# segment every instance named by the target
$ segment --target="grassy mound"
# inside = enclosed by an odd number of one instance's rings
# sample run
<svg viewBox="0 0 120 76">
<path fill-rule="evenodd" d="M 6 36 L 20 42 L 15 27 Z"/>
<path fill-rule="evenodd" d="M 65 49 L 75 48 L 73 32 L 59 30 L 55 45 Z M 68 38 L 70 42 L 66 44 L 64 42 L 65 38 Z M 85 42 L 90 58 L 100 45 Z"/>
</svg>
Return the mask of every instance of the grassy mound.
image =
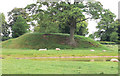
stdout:
<svg viewBox="0 0 120 76">
<path fill-rule="evenodd" d="M 99 48 L 103 48 L 103 47 L 100 43 L 93 40 L 87 37 L 76 35 L 75 34 L 75 39 L 77 43 L 77 46 L 75 47 L 71 46 L 67 44 L 69 39 L 69 34 L 54 34 L 50 33 L 52 34 L 35 33 L 27 33 L 29 34 L 25 34 L 17 38 L 7 40 L 7 41 L 2 42 L 2 47 L 5 48 L 9 48 L 20 49 L 18 48 L 27 49 L 37 49 L 44 48 L 53 49 L 58 48 L 65 49 L 80 48 L 93 48 L 91 47 L 96 48 L 94 47 Z"/>
</svg>

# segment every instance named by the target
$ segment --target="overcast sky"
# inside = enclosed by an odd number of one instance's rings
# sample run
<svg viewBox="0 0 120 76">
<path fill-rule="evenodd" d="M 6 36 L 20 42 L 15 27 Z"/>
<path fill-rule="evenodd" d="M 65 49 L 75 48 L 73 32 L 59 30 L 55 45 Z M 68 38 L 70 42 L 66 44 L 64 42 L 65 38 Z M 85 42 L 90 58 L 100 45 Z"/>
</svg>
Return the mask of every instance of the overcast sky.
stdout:
<svg viewBox="0 0 120 76">
<path fill-rule="evenodd" d="M 4 13 L 6 17 L 6 21 L 7 19 L 7 12 L 11 11 L 12 9 L 16 7 L 19 8 L 24 8 L 24 7 L 28 5 L 26 4 L 30 4 L 36 1 L 34 0 L 0 0 L 0 12 Z M 110 9 L 118 18 L 118 3 L 120 0 L 96 0 L 99 1 L 104 5 L 102 6 L 106 9 Z M 89 23 L 88 28 L 90 33 L 92 33 L 96 31 L 95 25 L 96 26 L 97 25 L 95 21 L 89 21 Z"/>
</svg>

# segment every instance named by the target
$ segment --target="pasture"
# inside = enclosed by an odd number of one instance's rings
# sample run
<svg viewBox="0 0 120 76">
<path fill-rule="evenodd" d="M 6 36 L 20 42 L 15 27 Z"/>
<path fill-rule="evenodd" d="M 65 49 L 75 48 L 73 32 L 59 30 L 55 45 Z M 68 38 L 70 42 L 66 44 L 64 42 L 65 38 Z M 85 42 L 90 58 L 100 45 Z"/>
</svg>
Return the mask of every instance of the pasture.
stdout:
<svg viewBox="0 0 120 76">
<path fill-rule="evenodd" d="M 3 62 L 2 65 L 3 63 L 2 70 L 3 74 L 117 74 L 118 72 L 118 63 L 114 62 L 87 62 L 71 61 L 44 61 L 28 60 L 21 59 L 23 60 L 10 59 L 6 60 L 8 59 L 4 60 L 1 61 Z"/>
<path fill-rule="evenodd" d="M 23 6 L 25 0 L 23 0 L 18 3 L 13 4 L 16 2 L 11 0 L 6 1 L 11 5 L 13 9 L 9 10 L 6 9 L 6 13 L 4 11 L 0 13 L 1 23 L 0 27 L 1 31 L 1 40 L 0 45 L 2 45 L 1 50 L 2 47 L 2 53 L 0 50 L 0 66 L 2 61 L 2 74 L 58 74 L 94 74 L 118 74 L 118 64 L 120 60 L 118 55 L 120 51 L 118 51 L 118 45 L 120 41 L 119 34 L 120 36 L 120 31 L 117 29 L 120 28 L 120 24 L 119 19 L 115 18 L 118 16 L 117 15 L 114 11 L 110 11 L 116 7 L 112 8 L 111 7 L 106 9 L 106 3 L 105 6 L 101 2 L 101 0 L 32 0 L 28 2 L 25 2 L 26 6 Z M 111 2 L 111 0 L 110 0 L 111 6 L 113 7 L 116 1 Z M 18 9 L 17 5 L 21 4 L 22 2 L 22 4 Z M 8 15 L 4 15 L 4 13 L 7 14 Z M 7 16 L 7 20 L 5 16 Z M 7 7 L 9 8 L 8 4 Z"/>
<path fill-rule="evenodd" d="M 41 51 L 29 49 L 7 49 L 3 48 L 2 51 L 2 57 L 5 59 L 1 59 L 2 61 L 2 70 L 3 74 L 117 74 L 118 72 L 118 63 L 116 62 L 110 62 L 109 60 L 113 58 L 118 58 L 116 57 L 107 57 L 89 58 L 91 57 L 85 58 L 38 58 L 41 57 L 76 57 L 93 56 L 118 56 L 118 49 L 117 45 L 108 45 L 106 46 L 110 48 L 105 52 L 101 51 L 104 49 L 100 48 L 96 48 L 82 49 L 63 49 L 59 51 L 53 50 L 52 49 L 45 51 Z M 91 62 L 90 61 L 91 59 L 95 59 L 95 61 Z M 94 49 L 96 51 L 90 51 L 90 49 Z M 37 57 L 32 59 L 29 59 L 33 57 Z M 103 59 L 105 59 L 108 61 L 103 61 Z M 24 59 L 25 58 L 27 59 Z"/>
</svg>

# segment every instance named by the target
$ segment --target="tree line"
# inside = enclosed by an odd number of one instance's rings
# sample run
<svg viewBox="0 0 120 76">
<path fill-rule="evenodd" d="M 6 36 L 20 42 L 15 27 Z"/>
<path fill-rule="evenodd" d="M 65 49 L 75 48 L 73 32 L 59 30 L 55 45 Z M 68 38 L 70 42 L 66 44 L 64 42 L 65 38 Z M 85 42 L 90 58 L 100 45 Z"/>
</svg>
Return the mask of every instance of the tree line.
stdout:
<svg viewBox="0 0 120 76">
<path fill-rule="evenodd" d="M 9 21 L 7 22 L 5 21 L 5 17 L 3 13 L 0 14 L 0 15 L 2 19 L 2 25 L 0 28 L 2 28 L 2 39 L 3 41 L 9 39 L 10 32 L 12 33 L 12 37 L 15 38 L 20 36 L 24 34 L 25 33 L 32 31 L 30 28 L 31 26 L 34 27 L 34 32 L 47 33 L 66 33 L 70 34 L 70 36 L 69 43 L 67 44 L 74 45 L 75 47 L 76 43 L 74 39 L 74 34 L 85 36 L 86 35 L 89 33 L 88 30 L 87 25 L 88 27 L 88 20 L 96 20 L 98 21 L 98 25 L 95 27 L 99 30 L 93 34 L 92 34 L 88 36 L 94 39 L 99 37 L 101 41 L 111 41 L 118 42 L 118 35 L 119 31 L 118 29 L 120 26 L 119 20 L 117 19 L 116 21 L 116 17 L 114 13 L 113 13 L 108 9 L 104 9 L 102 4 L 98 1 L 88 1 L 74 2 L 72 5 L 70 2 L 66 2 L 60 1 L 62 2 L 38 2 L 31 4 L 28 5 L 24 8 L 15 8 L 9 12 L 8 13 Z M 44 6 L 44 10 L 43 8 Z"/>
</svg>

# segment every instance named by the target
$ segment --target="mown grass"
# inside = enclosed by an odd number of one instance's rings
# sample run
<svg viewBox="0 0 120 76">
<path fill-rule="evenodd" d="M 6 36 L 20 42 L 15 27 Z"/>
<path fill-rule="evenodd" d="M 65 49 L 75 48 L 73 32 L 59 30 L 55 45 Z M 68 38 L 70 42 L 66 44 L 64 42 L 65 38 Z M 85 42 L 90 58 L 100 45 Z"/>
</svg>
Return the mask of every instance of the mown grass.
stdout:
<svg viewBox="0 0 120 76">
<path fill-rule="evenodd" d="M 77 59 L 73 58 L 69 59 L 47 59 L 15 59 L 15 58 L 34 57 L 63 57 L 75 56 L 73 57 L 80 56 L 117 56 L 118 54 L 117 46 L 107 46 L 108 48 L 93 40 L 92 39 L 81 36 L 76 35 L 75 38 L 76 42 L 77 40 L 77 45 L 78 46 L 74 47 L 67 45 L 69 36 L 69 34 L 47 34 L 33 33 L 29 33 L 31 34 L 26 34 L 14 39 L 11 39 L 4 42 L 2 42 L 3 49 L 2 50 L 2 57 L 6 59 L 2 59 L 2 73 L 5 74 L 117 74 L 118 72 L 118 63 L 110 62 L 82 62 L 79 60 L 89 60 L 94 58 L 87 58 Z M 46 48 L 49 50 L 45 51 L 39 51 L 37 50 L 41 48 Z M 97 60 L 110 59 L 112 58 L 95 58 Z M 55 48 L 59 48 L 61 49 L 60 51 L 56 51 Z M 93 52 L 89 51 L 92 49 L 96 50 Z M 101 51 L 103 50 L 108 50 L 105 52 Z M 1 57 L 1 53 L 0 55 Z"/>
<path fill-rule="evenodd" d="M 111 48 L 105 51 L 107 52 L 105 52 L 101 51 L 105 49 L 100 48 L 96 48 L 82 49 L 63 49 L 59 51 L 48 49 L 47 51 L 41 51 L 29 49 L 7 49 L 3 48 L 2 51 L 2 57 L 6 59 L 17 58 L 32 57 L 69 57 L 73 56 L 71 57 L 84 56 L 118 56 L 118 49 L 117 45 L 107 45 L 107 47 Z M 59 59 L 60 58 L 56 59 L 58 58 L 54 59 L 49 59 L 45 58 L 47 59 L 36 59 L 39 60 L 89 60 L 92 58 L 73 58 Z M 105 60 L 109 60 L 114 57 L 109 57 L 111 58 L 94 58 L 92 59 L 100 60 L 107 59 Z M 92 52 L 89 50 L 93 49 L 96 50 Z"/>
<path fill-rule="evenodd" d="M 103 46 L 98 42 L 91 39 L 87 37 L 76 35 L 74 36 L 77 43 L 77 46 L 72 46 L 68 45 L 69 41 L 69 34 L 59 34 L 53 33 L 49 34 L 39 33 L 28 33 L 26 34 L 25 34 L 17 38 L 7 40 L 7 41 L 2 42 L 2 46 L 3 48 L 7 48 L 22 49 L 20 48 L 25 49 L 37 49 L 44 48 L 53 49 L 57 48 L 66 49 L 73 49 L 77 48 L 75 49 L 88 48 L 104 48 L 104 46 Z"/>
<path fill-rule="evenodd" d="M 55 50 L 40 51 L 36 50 L 24 49 L 2 49 L 2 53 L 3 57 L 10 57 L 8 56 L 17 57 L 57 57 L 66 56 L 64 57 L 69 56 L 117 56 L 118 55 L 118 51 L 116 50 L 108 50 L 105 52 L 101 51 L 103 50 L 105 49 L 95 49 L 95 51 L 91 52 L 90 49 L 83 49 L 77 50 L 79 49 L 73 50 L 70 49 L 57 51 Z"/>
<path fill-rule="evenodd" d="M 68 58 L 64 59 L 45 59 L 15 59 L 15 57 L 21 58 L 24 57 L 51 57 L 58 56 L 56 57 L 63 56 L 117 56 L 118 54 L 117 46 L 115 45 L 108 45 L 109 49 L 105 52 L 103 52 L 101 51 L 105 48 L 98 48 L 80 49 L 63 49 L 59 51 L 53 50 L 41 51 L 29 49 L 7 49 L 3 48 L 2 50 L 2 54 L 5 59 L 2 59 L 2 73 L 5 74 L 117 74 L 118 72 L 118 63 L 116 62 L 110 62 L 108 61 L 104 62 L 101 60 L 105 59 L 111 60 L 110 59 L 112 58 L 86 58 L 78 59 L 73 58 L 69 59 Z M 103 62 L 96 61 L 94 62 L 89 62 L 90 59 L 100 60 Z M 90 51 L 90 49 L 94 49 L 96 51 L 92 52 Z M 85 62 L 86 61 L 88 62 Z"/>
<path fill-rule="evenodd" d="M 6 60 L 2 60 L 2 73 L 5 74 L 117 74 L 118 72 L 118 63 L 112 62 L 87 62 L 71 61 L 44 61 L 28 60 L 16 60 L 14 59 L 10 60 L 10 59 L 8 60 L 4 59 Z"/>
</svg>

